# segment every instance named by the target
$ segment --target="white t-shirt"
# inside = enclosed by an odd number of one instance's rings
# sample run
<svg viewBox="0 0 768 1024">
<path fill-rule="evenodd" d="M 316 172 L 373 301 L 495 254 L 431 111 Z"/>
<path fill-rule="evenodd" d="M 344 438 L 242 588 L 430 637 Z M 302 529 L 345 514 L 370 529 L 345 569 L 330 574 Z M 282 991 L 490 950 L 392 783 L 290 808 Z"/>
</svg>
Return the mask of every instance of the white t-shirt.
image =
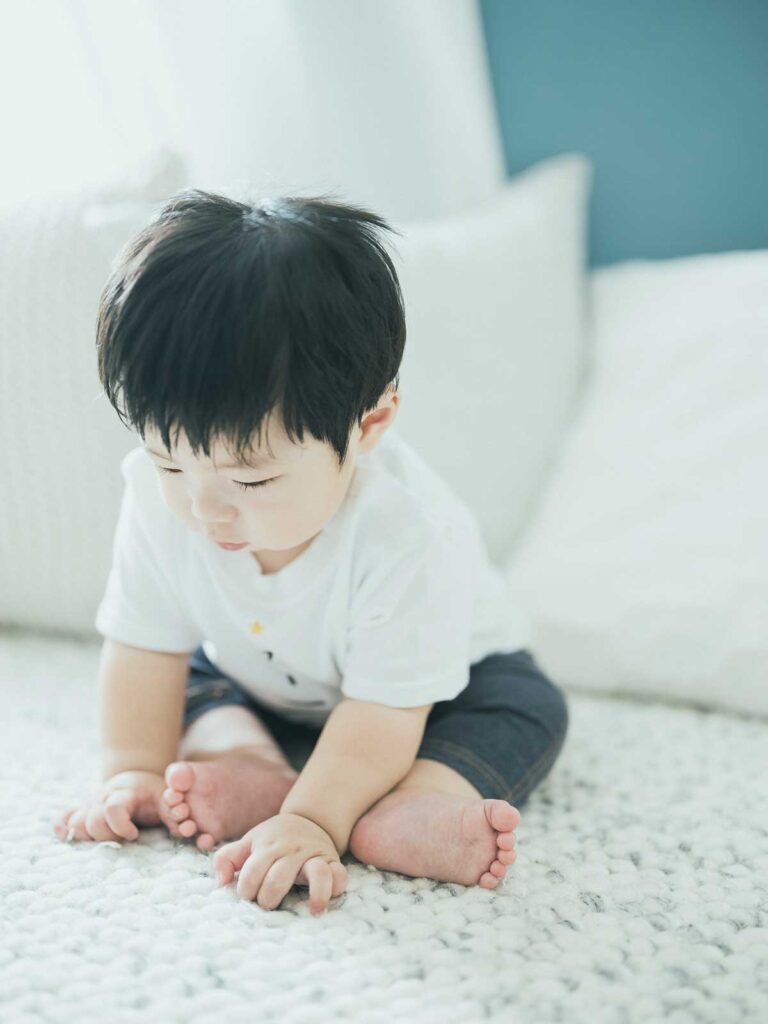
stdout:
<svg viewBox="0 0 768 1024">
<path fill-rule="evenodd" d="M 405 708 L 454 698 L 467 686 L 470 666 L 493 652 L 514 651 L 529 644 L 529 623 L 519 610 L 510 609 L 504 577 L 490 560 L 475 518 L 467 506 L 391 426 L 371 452 L 358 457 L 348 492 L 331 520 L 300 555 L 275 573 L 265 574 L 249 550 L 227 551 L 185 525 L 164 503 L 156 468 L 142 446 L 127 452 L 120 465 L 125 485 L 113 546 L 112 565 L 95 621 L 97 632 L 124 644 L 161 651 L 191 653 L 200 643 L 210 661 L 250 692 L 258 702 L 290 720 L 320 726 L 343 696 Z"/>
</svg>

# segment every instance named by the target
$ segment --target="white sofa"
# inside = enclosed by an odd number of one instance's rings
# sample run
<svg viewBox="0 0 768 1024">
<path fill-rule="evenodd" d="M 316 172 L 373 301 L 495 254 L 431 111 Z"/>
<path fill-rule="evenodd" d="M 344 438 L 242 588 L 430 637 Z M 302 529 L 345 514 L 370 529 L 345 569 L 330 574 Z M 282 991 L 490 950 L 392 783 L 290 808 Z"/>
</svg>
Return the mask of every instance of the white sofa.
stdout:
<svg viewBox="0 0 768 1024">
<path fill-rule="evenodd" d="M 97 771 L 95 676 L 100 642 L 91 624 L 106 576 L 120 493 L 118 457 L 136 443 L 98 393 L 92 334 L 99 288 L 118 247 L 184 179 L 184 167 L 172 157 L 133 194 L 83 195 L 27 206 L 4 215 L 0 241 L 0 675 L 5 756 L 0 772 L 0 1019 L 14 1021 L 254 1020 L 454 1021 L 747 1022 L 768 1021 L 768 836 L 761 811 L 768 803 L 768 533 L 768 252 L 736 253 L 586 270 L 585 227 L 591 169 L 583 157 L 570 153 L 513 179 L 494 202 L 451 221 L 407 225 L 399 247 L 409 326 L 399 425 L 474 508 L 509 589 L 509 614 L 529 617 L 533 651 L 569 696 L 569 737 L 552 772 L 531 797 L 518 830 L 518 860 L 495 892 L 368 870 L 350 857 L 349 889 L 319 921 L 307 914 L 306 891 L 296 889 L 271 913 L 214 888 L 209 856 L 154 829 L 123 849 L 110 842 L 64 846 L 51 833 L 52 817 L 94 783 Z"/>
</svg>

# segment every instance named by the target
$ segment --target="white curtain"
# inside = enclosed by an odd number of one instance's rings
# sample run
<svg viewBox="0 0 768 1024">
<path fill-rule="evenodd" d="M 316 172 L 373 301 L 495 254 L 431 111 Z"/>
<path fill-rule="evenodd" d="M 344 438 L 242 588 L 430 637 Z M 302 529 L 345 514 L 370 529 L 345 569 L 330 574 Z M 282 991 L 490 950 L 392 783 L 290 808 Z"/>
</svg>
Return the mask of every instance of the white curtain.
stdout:
<svg viewBox="0 0 768 1024">
<path fill-rule="evenodd" d="M 28 197 L 138 180 L 159 149 L 177 151 L 186 157 L 190 185 L 232 191 L 331 191 L 342 198 L 372 205 L 391 218 L 411 220 L 456 212 L 495 192 L 505 173 L 477 0 L 213 0 L 26 0 L 4 7 L 0 37 L 0 83 L 4 156 L 0 164 L 0 202 L 6 206 Z"/>
</svg>

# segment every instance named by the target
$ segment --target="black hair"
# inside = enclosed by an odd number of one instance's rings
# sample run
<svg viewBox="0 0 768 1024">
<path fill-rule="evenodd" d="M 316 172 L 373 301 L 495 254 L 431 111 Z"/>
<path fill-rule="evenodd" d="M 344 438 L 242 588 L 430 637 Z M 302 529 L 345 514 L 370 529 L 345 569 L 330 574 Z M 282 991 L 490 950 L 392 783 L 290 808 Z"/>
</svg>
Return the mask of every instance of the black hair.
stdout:
<svg viewBox="0 0 768 1024">
<path fill-rule="evenodd" d="M 390 387 L 397 390 L 406 334 L 404 306 L 396 270 L 375 229 L 401 234 L 376 213 L 323 196 L 307 197 L 284 196 L 245 202 L 194 187 L 177 192 L 115 258 L 99 301 L 96 336 L 99 380 L 124 425 L 136 427 L 143 440 L 147 424 L 158 430 L 169 453 L 171 430 L 184 432 L 195 455 L 202 449 L 210 459 L 213 438 L 223 437 L 229 453 L 246 462 L 256 432 L 261 446 L 262 424 L 274 409 L 291 441 L 303 441 L 304 431 L 333 446 L 343 467 L 352 430 Z"/>
</svg>

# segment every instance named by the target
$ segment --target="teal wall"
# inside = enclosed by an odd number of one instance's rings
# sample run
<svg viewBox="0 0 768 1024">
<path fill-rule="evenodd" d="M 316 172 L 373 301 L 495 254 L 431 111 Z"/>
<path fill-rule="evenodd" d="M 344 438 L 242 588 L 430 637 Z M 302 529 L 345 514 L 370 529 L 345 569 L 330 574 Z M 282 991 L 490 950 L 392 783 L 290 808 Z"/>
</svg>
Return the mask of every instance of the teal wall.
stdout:
<svg viewBox="0 0 768 1024">
<path fill-rule="evenodd" d="M 768 0 L 517 0 L 479 0 L 508 173 L 512 175 L 547 156 L 566 151 L 584 152 L 595 167 L 590 228 L 591 266 L 633 258 L 660 258 L 741 249 L 768 248 Z"/>
</svg>

